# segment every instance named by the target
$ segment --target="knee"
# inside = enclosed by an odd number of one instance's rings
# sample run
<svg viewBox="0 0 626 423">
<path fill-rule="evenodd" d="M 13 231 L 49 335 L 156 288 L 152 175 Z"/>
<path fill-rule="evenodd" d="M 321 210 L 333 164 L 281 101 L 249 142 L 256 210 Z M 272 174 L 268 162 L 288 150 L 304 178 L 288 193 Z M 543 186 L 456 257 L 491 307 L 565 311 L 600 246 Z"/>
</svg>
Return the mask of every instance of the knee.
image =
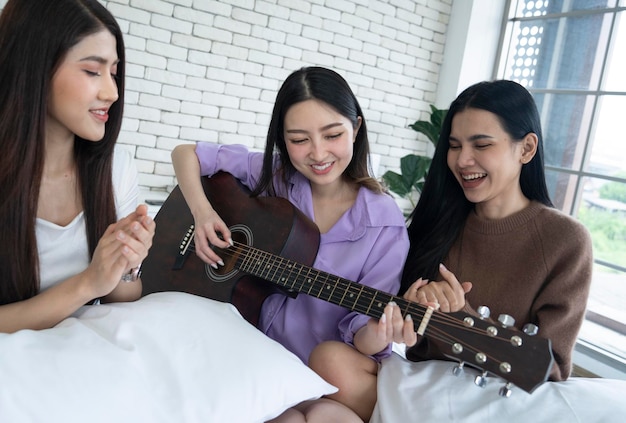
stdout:
<svg viewBox="0 0 626 423">
<path fill-rule="evenodd" d="M 309 365 L 313 370 L 322 375 L 329 372 L 331 373 L 341 369 L 342 363 L 345 365 L 346 358 L 349 352 L 347 350 L 352 348 L 346 344 L 336 341 L 327 341 L 321 343 L 314 348 L 309 358 Z"/>
</svg>

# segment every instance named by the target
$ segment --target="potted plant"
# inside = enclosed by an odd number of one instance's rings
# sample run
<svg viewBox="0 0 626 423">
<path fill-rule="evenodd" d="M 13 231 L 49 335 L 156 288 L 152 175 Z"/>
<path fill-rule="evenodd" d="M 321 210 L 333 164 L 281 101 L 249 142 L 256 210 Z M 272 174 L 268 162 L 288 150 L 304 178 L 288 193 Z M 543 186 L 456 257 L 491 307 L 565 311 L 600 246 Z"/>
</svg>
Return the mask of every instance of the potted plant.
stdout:
<svg viewBox="0 0 626 423">
<path fill-rule="evenodd" d="M 409 154 L 401 158 L 400 163 L 400 174 L 393 171 L 387 171 L 382 177 L 384 182 L 390 191 L 402 198 L 407 199 L 410 203 L 412 209 L 415 207 L 417 198 L 421 192 L 431 161 L 431 157 L 413 154 Z M 419 120 L 408 126 L 416 131 L 425 135 L 435 147 L 437 144 L 443 121 L 448 109 L 439 109 L 432 105 L 430 105 L 431 110 L 430 121 Z"/>
</svg>

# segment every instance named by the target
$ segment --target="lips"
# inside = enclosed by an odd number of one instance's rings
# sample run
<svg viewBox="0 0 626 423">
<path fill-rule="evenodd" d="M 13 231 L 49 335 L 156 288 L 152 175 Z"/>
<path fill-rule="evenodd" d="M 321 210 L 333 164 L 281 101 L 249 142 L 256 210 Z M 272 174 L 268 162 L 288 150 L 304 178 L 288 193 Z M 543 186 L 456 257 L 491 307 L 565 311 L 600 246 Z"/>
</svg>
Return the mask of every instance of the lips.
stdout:
<svg viewBox="0 0 626 423">
<path fill-rule="evenodd" d="M 97 119 L 103 122 L 107 122 L 109 117 L 107 109 L 93 109 L 89 112 Z"/>
<path fill-rule="evenodd" d="M 471 174 L 462 174 L 461 177 L 464 181 L 470 181 L 483 178 L 487 176 L 487 174 L 485 173 L 473 173 Z"/>
<path fill-rule="evenodd" d="M 322 175 L 328 173 L 331 169 L 334 162 L 326 162 L 328 163 L 316 164 L 310 165 L 314 173 Z"/>
<path fill-rule="evenodd" d="M 474 188 L 480 185 L 487 176 L 487 173 L 468 173 L 460 175 L 463 188 Z"/>
</svg>

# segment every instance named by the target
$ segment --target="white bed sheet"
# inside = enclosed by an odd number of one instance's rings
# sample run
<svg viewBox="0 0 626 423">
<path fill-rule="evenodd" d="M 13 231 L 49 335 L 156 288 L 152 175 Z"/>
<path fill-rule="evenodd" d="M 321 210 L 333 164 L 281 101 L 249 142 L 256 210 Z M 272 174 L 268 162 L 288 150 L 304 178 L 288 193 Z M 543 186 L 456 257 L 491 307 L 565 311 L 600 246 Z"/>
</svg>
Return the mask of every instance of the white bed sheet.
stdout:
<svg viewBox="0 0 626 423">
<path fill-rule="evenodd" d="M 371 423 L 394 423 L 405 422 L 436 423 L 459 422 L 467 423 L 516 422 L 619 423 L 626 421 L 626 381 L 594 378 L 571 378 L 563 382 L 548 382 L 541 385 L 531 395 L 515 387 L 509 399 L 499 396 L 498 392 L 505 382 L 498 377 L 491 377 L 485 389 L 474 385 L 474 378 L 479 372 L 468 368 L 459 376 L 452 375 L 453 362 L 444 361 L 410 362 L 395 353 L 381 363 L 378 384 L 378 400 Z"/>
<path fill-rule="evenodd" d="M 182 293 L 169 292 L 149 295 L 135 302 L 84 307 L 72 317 L 65 320 L 54 328 L 40 331 L 23 330 L 13 334 L 0 334 L 0 422 L 5 423 L 68 423 L 77 422 L 190 423 L 201 422 L 248 423 L 261 422 L 274 417 L 287 408 L 304 400 L 335 392 L 335 388 L 324 381 L 284 347 L 268 338 L 242 318 L 232 305 Z"/>
</svg>

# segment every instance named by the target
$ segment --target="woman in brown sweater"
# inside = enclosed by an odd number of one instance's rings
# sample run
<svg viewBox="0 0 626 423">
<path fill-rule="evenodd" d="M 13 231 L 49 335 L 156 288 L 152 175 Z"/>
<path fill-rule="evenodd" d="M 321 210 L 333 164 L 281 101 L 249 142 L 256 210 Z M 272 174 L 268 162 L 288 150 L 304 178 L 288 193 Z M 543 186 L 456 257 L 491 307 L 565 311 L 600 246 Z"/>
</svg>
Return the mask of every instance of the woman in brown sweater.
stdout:
<svg viewBox="0 0 626 423">
<path fill-rule="evenodd" d="M 422 303 L 437 302 L 443 312 L 463 310 L 474 314 L 477 306 L 488 305 L 492 316 L 507 314 L 515 318 L 516 326 L 532 323 L 539 327 L 539 336 L 551 339 L 555 363 L 550 375 L 550 380 L 565 380 L 571 373 L 573 347 L 584 317 L 592 273 L 592 245 L 590 235 L 581 223 L 554 208 L 547 191 L 544 171 L 542 134 L 539 115 L 534 100 L 527 90 L 515 82 L 501 80 L 473 85 L 460 94 L 451 105 L 446 117 L 421 197 L 411 216 L 409 231 L 411 245 L 403 276 L 402 291 L 406 299 Z M 443 357 L 424 340 L 407 351 L 407 357 L 415 361 Z"/>
</svg>

